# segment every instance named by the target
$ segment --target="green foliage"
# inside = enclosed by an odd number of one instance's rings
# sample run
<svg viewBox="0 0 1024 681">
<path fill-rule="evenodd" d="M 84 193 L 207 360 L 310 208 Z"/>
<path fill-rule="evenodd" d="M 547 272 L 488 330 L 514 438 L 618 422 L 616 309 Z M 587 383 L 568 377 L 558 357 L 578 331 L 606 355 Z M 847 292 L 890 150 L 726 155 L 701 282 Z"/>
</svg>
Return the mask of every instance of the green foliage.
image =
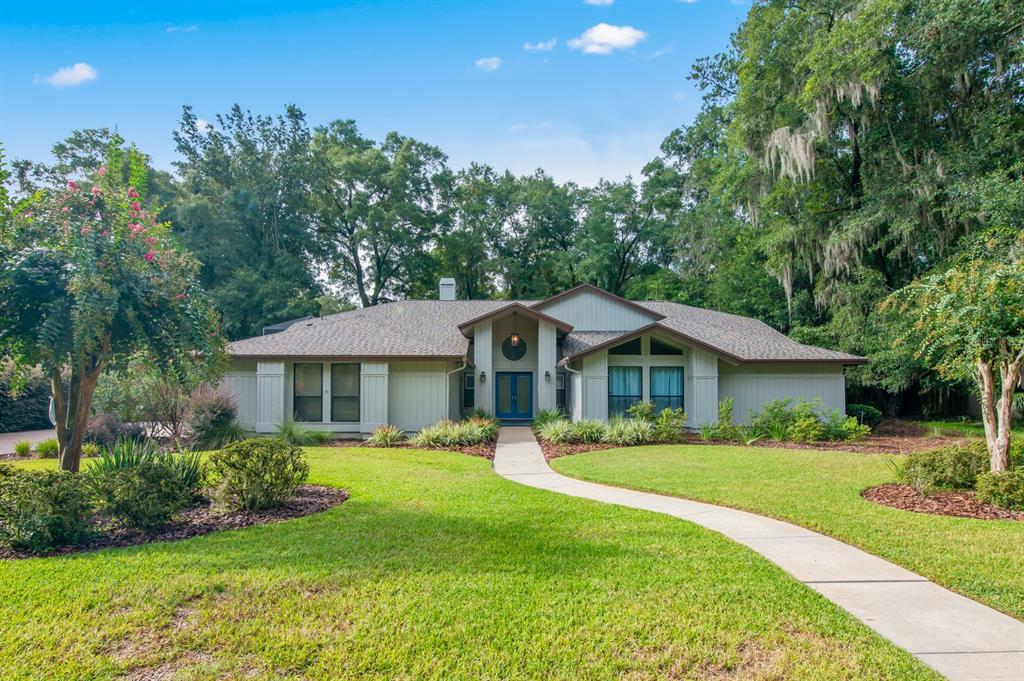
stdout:
<svg viewBox="0 0 1024 681">
<path fill-rule="evenodd" d="M 1024 467 L 1016 467 L 1007 471 L 1001 472 L 985 472 L 978 475 L 976 483 L 977 499 L 1004 508 L 1012 510 L 1024 511 Z"/>
<path fill-rule="evenodd" d="M 102 450 L 98 444 L 91 442 L 85 442 L 82 447 L 82 457 L 92 458 L 100 456 Z"/>
<path fill-rule="evenodd" d="M 14 448 L 14 452 L 17 456 L 22 457 L 27 457 L 31 452 L 31 443 L 26 440 L 22 440 L 15 443 Z"/>
<path fill-rule="evenodd" d="M 805 416 L 798 416 L 787 428 L 787 436 L 790 441 L 798 443 L 811 443 L 822 439 L 826 430 L 823 425 L 816 416 Z"/>
<path fill-rule="evenodd" d="M 260 510 L 277 506 L 288 500 L 308 477 L 309 467 L 301 448 L 276 439 L 256 438 L 233 443 L 210 456 L 209 463 L 216 489 L 216 498 L 220 504 L 231 510 L 246 511 Z"/>
<path fill-rule="evenodd" d="M 460 421 L 445 420 L 423 429 L 409 440 L 414 447 L 438 449 L 476 445 L 491 441 L 497 436 L 498 424 L 494 418 L 489 416 L 485 418 L 473 416 L 466 420 Z"/>
<path fill-rule="evenodd" d="M 675 409 L 664 408 L 657 416 L 654 422 L 654 440 L 660 443 L 670 443 L 680 441 L 683 437 L 685 433 L 685 424 L 687 420 L 687 414 L 683 409 L 679 408 Z"/>
<path fill-rule="evenodd" d="M 20 372 L 0 361 L 0 433 L 51 428 L 48 413 L 50 389 L 49 383 L 45 375 L 35 367 L 25 368 Z"/>
<path fill-rule="evenodd" d="M 912 486 L 923 494 L 929 494 L 937 489 L 970 489 L 975 487 L 978 475 L 988 469 L 988 454 L 984 443 L 973 443 L 965 445 L 956 445 L 924 452 L 916 452 L 906 456 L 902 465 L 897 470 L 899 481 Z"/>
<path fill-rule="evenodd" d="M 236 423 L 237 407 L 231 396 L 218 389 L 202 386 L 193 392 L 189 399 L 186 421 L 196 447 L 207 449 L 218 449 L 231 442 L 243 439 L 242 428 Z"/>
<path fill-rule="evenodd" d="M 483 435 L 484 441 L 492 441 L 496 439 L 500 430 L 500 421 L 496 418 L 490 415 L 481 416 L 475 414 L 463 419 L 465 423 L 478 427 Z"/>
<path fill-rule="evenodd" d="M 405 439 L 405 434 L 398 426 L 392 425 L 382 425 L 377 427 L 368 439 L 367 444 L 372 447 L 393 447 Z"/>
<path fill-rule="evenodd" d="M 82 477 L 65 472 L 17 470 L 6 466 L 0 466 L 0 545 L 20 551 L 41 552 L 86 541 L 90 535 L 91 508 L 89 491 Z"/>
<path fill-rule="evenodd" d="M 102 450 L 100 456 L 97 460 L 90 463 L 89 468 L 91 472 L 102 472 L 127 468 L 158 460 L 163 455 L 157 442 L 153 440 L 122 439 L 117 441 L 111 446 Z"/>
<path fill-rule="evenodd" d="M 606 430 L 603 441 L 618 446 L 632 446 L 649 444 L 655 441 L 655 426 L 651 421 L 642 419 L 625 419 L 619 418 L 611 421 Z"/>
<path fill-rule="evenodd" d="M 709 439 L 733 442 L 741 442 L 745 440 L 745 433 L 742 427 L 733 423 L 733 410 L 734 404 L 732 398 L 727 398 L 720 401 L 718 407 L 718 420 L 714 427 L 713 433 L 708 433 L 701 427 L 699 427 L 702 439 L 706 433 L 710 435 Z"/>
<path fill-rule="evenodd" d="M 86 442 L 94 443 L 105 448 L 110 448 L 120 441 L 125 439 L 140 440 L 144 438 L 144 431 L 141 426 L 123 421 L 117 414 L 106 412 L 101 412 L 92 416 L 88 421 L 84 437 Z"/>
<path fill-rule="evenodd" d="M 602 442 L 605 438 L 607 427 L 603 422 L 593 419 L 582 419 L 572 424 L 573 441 L 584 443 L 595 443 Z"/>
<path fill-rule="evenodd" d="M 132 465 L 123 467 L 95 466 L 90 469 L 88 474 L 98 513 L 123 527 L 149 531 L 165 526 L 191 500 L 191 493 L 184 487 L 179 473 L 169 461 L 162 456 L 153 459 L 136 462 Z"/>
<path fill-rule="evenodd" d="M 57 440 L 52 438 L 39 442 L 36 446 L 37 455 L 41 458 L 57 458 L 59 451 L 59 445 Z"/>
<path fill-rule="evenodd" d="M 554 444 L 566 444 L 574 441 L 575 433 L 573 423 L 566 419 L 561 418 L 544 422 L 540 427 L 536 427 L 537 436 L 542 440 Z"/>
<path fill-rule="evenodd" d="M 850 404 L 845 408 L 848 415 L 856 418 L 859 423 L 866 425 L 872 428 L 876 427 L 881 423 L 882 417 L 882 412 L 872 405 L 858 404 Z"/>
<path fill-rule="evenodd" d="M 532 429 L 536 432 L 542 429 L 544 425 L 551 422 L 564 419 L 564 415 L 557 409 L 547 409 L 543 410 L 540 410 L 535 414 L 532 425 Z"/>
<path fill-rule="evenodd" d="M 653 402 L 649 401 L 640 401 L 632 405 L 625 410 L 627 414 L 630 418 L 654 422 L 655 417 L 655 408 Z"/>
<path fill-rule="evenodd" d="M 718 427 L 716 423 L 704 423 L 697 426 L 698 433 L 701 440 L 707 442 L 715 440 L 718 432 Z"/>
<path fill-rule="evenodd" d="M 307 446 L 326 443 L 330 437 L 329 433 L 305 427 L 290 419 L 287 419 L 278 426 L 278 436 L 284 443 L 302 446 Z"/>
</svg>

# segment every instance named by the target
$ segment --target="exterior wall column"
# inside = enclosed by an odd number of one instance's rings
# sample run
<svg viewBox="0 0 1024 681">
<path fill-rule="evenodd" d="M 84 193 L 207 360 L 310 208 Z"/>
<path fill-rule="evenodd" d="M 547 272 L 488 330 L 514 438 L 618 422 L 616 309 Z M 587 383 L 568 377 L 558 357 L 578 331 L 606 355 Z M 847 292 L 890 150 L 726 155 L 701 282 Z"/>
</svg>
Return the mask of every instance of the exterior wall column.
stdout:
<svg viewBox="0 0 1024 681">
<path fill-rule="evenodd" d="M 283 362 L 257 362 L 256 390 L 257 414 L 255 429 L 257 433 L 275 433 L 284 420 L 285 386 L 284 378 L 285 374 Z"/>
<path fill-rule="evenodd" d="M 473 350 L 474 352 L 475 406 L 492 414 L 494 413 L 494 384 L 495 378 L 493 368 L 493 336 L 491 319 L 475 325 Z M 481 375 L 486 377 L 481 381 Z"/>
<path fill-rule="evenodd" d="M 717 423 L 719 398 L 718 391 L 718 358 L 714 355 L 698 348 L 694 348 L 691 357 L 692 404 L 692 413 L 688 421 L 696 427 L 708 423 Z"/>
<path fill-rule="evenodd" d="M 608 384 L 607 351 L 601 351 L 583 358 L 582 365 L 582 416 L 587 419 L 608 420 Z"/>
<path fill-rule="evenodd" d="M 538 342 L 536 391 L 537 395 L 537 410 L 553 410 L 556 406 L 557 360 L 557 335 L 554 325 L 544 320 L 538 320 Z"/>
<path fill-rule="evenodd" d="M 366 434 L 372 433 L 377 427 L 389 423 L 388 404 L 388 394 L 389 366 L 387 362 L 363 362 L 360 366 L 360 432 Z"/>
</svg>

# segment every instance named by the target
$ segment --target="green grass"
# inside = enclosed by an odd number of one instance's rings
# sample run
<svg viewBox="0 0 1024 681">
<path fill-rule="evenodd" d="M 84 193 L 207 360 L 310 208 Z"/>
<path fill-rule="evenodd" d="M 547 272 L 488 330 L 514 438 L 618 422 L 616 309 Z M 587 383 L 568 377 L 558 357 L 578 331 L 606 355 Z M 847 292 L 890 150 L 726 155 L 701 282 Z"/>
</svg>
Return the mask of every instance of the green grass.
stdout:
<svg viewBox="0 0 1024 681">
<path fill-rule="evenodd" d="M 983 424 L 979 421 L 955 421 L 934 420 L 930 421 L 919 421 L 920 425 L 928 429 L 932 433 L 938 435 L 963 436 L 984 438 L 985 434 Z M 1011 429 L 1013 437 L 1024 437 L 1024 430 L 1019 423 L 1014 423 Z"/>
<path fill-rule="evenodd" d="M 352 498 L 340 507 L 311 517 L 182 541 L 53 558 L 0 562 L 0 678 L 110 678 L 127 671 L 178 671 L 182 678 L 634 678 L 936 678 L 934 674 L 836 607 L 754 553 L 711 532 L 676 519 L 531 489 L 497 477 L 486 460 L 450 453 L 375 449 L 312 449 L 312 482 L 346 487 Z"/>
<path fill-rule="evenodd" d="M 557 459 L 551 463 L 557 471 L 574 477 L 726 505 L 784 519 L 853 544 L 1020 619 L 1024 619 L 1024 522 L 980 520 L 914 513 L 881 506 L 864 500 L 859 493 L 865 488 L 894 479 L 882 456 L 828 451 L 719 446 L 659 446 L 595 452 Z"/>
</svg>

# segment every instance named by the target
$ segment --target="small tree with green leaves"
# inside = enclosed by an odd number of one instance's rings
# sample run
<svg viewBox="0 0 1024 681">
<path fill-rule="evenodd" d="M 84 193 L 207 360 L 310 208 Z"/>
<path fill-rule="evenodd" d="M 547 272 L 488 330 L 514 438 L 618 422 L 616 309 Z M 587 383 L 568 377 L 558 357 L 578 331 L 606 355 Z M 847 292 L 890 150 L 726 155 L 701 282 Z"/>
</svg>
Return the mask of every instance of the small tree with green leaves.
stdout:
<svg viewBox="0 0 1024 681">
<path fill-rule="evenodd" d="M 981 398 L 981 411 L 992 471 L 1005 471 L 1009 466 L 1013 396 L 1020 380 L 1024 354 L 1024 234 L 1009 230 L 993 229 L 970 239 L 961 253 L 943 270 L 918 280 L 893 295 L 885 302 L 913 321 L 913 332 L 897 339 L 896 343 L 914 342 L 920 347 L 918 351 L 944 378 L 974 380 Z"/>
<path fill-rule="evenodd" d="M 192 256 L 176 247 L 168 225 L 157 222 L 153 208 L 143 206 L 146 183 L 145 157 L 135 149 L 123 150 L 120 138 L 110 144 L 106 165 L 88 178 L 39 192 L 28 209 L 7 212 L 0 235 L 0 358 L 11 357 L 19 367 L 40 366 L 48 373 L 55 405 L 61 469 L 78 471 L 83 439 L 98 378 L 109 365 L 141 352 L 165 371 L 176 373 L 189 361 L 215 361 L 224 352 L 218 319 L 196 281 L 197 264 Z"/>
</svg>

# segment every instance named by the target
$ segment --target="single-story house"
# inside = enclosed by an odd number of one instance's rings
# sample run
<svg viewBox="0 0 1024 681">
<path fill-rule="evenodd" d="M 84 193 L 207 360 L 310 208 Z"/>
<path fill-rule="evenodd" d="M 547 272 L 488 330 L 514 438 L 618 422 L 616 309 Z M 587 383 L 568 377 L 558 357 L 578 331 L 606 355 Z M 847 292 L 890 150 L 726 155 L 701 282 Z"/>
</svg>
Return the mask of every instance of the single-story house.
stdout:
<svg viewBox="0 0 1024 681">
<path fill-rule="evenodd" d="M 452 279 L 443 279 L 438 300 L 407 300 L 298 321 L 279 332 L 231 342 L 229 349 L 234 364 L 223 385 L 236 398 L 241 426 L 256 432 L 273 432 L 289 417 L 312 428 L 340 434 L 366 435 L 382 424 L 394 424 L 409 432 L 478 407 L 508 422 L 529 422 L 538 410 L 560 409 L 573 418 L 610 419 L 638 401 L 653 401 L 657 408 L 684 407 L 689 428 L 716 421 L 719 401 L 732 397 L 737 423 L 773 398 L 818 399 L 828 409 L 845 410 L 844 367 L 866 362 L 862 357 L 798 343 L 757 320 L 671 302 L 627 300 L 591 285 L 581 285 L 544 300 L 457 300 Z"/>
</svg>

